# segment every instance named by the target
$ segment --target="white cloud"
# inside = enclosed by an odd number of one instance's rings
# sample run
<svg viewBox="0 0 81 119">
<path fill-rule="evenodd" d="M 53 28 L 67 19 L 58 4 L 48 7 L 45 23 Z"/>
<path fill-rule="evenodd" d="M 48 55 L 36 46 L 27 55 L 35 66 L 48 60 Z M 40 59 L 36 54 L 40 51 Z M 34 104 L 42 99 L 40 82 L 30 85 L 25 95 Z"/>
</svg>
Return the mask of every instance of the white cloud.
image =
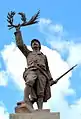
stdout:
<svg viewBox="0 0 81 119">
<path fill-rule="evenodd" d="M 70 64 L 75 64 L 76 63 L 81 64 L 81 54 L 80 56 L 81 52 L 81 43 L 73 43 L 75 44 L 70 44 L 69 49 L 69 56 L 67 60 Z"/>
<path fill-rule="evenodd" d="M 6 109 L 3 103 L 1 101 L 0 104 L 0 119 L 9 119 L 9 114 Z"/>
<path fill-rule="evenodd" d="M 7 78 L 7 71 L 6 73 L 3 69 L 2 71 L 2 66 L 0 61 L 0 86 L 6 86 L 7 84 L 8 79 Z M 1 54 L 1 53 L 0 52 L 0 54 Z"/>
<path fill-rule="evenodd" d="M 65 101 L 64 95 L 61 94 L 60 96 L 59 93 L 57 95 L 59 96 L 54 98 L 52 96 L 52 99 L 50 101 L 50 105 L 52 106 L 50 106 L 52 110 L 57 112 L 58 110 L 60 113 L 61 119 L 77 119 L 75 118 L 80 119 L 81 117 L 81 99 L 75 101 L 73 104 L 69 105 L 66 100 Z"/>
<path fill-rule="evenodd" d="M 72 65 L 70 66 L 77 64 L 81 64 L 81 57 L 80 53 L 81 49 L 81 43 L 76 43 L 68 41 L 51 41 L 50 43 L 53 49 L 54 47 L 56 49 L 61 53 L 67 52 L 68 54 L 67 60 L 68 64 Z"/>
<path fill-rule="evenodd" d="M 0 71 L 0 85 L 5 86 L 7 85 L 8 78 L 7 77 L 7 73 L 4 71 Z"/>
<path fill-rule="evenodd" d="M 51 45 L 51 47 L 57 50 L 61 53 L 63 53 L 68 52 L 68 56 L 67 60 L 68 64 L 73 65 L 77 64 L 81 64 L 81 57 L 80 53 L 81 49 L 81 43 L 77 43 L 70 39 L 71 40 L 67 39 L 67 37 L 68 33 L 67 33 L 61 24 L 53 24 L 51 20 L 50 19 L 46 19 L 42 18 L 41 20 L 40 18 L 39 27 L 40 32 L 42 32 L 46 37 L 47 42 Z M 76 40 L 78 39 L 80 40 L 81 38 L 76 38 Z"/>
<path fill-rule="evenodd" d="M 0 70 L 1 68 L 1 62 L 0 64 Z"/>
<path fill-rule="evenodd" d="M 47 38 L 50 42 L 53 37 L 53 41 L 54 39 L 57 40 L 57 39 L 60 40 L 63 36 L 67 35 L 67 32 L 66 32 L 61 24 L 53 24 L 51 20 L 49 19 L 41 18 L 39 24 L 38 23 L 40 32 L 47 36 Z M 50 40 L 50 38 L 51 38 L 51 39 Z"/>
<path fill-rule="evenodd" d="M 23 72 L 26 66 L 26 62 L 24 56 L 22 54 L 15 45 L 14 43 L 11 43 L 11 45 L 5 46 L 3 51 L 2 52 L 2 56 L 5 63 L 7 72 L 9 76 L 13 79 L 15 79 L 13 81 L 17 84 L 17 88 L 19 85 L 20 89 L 22 89 L 23 91 L 24 87 L 24 81 L 22 77 Z"/>
<path fill-rule="evenodd" d="M 58 33 L 61 33 L 62 36 L 63 30 L 63 26 L 60 24 L 52 24 L 52 21 L 49 19 L 47 19 L 41 18 L 39 24 L 40 31 L 44 33 L 46 32 L 46 28 L 49 29 L 47 30 L 51 32 L 50 33 L 56 33 L 54 32 Z M 49 35 L 51 34 L 47 34 Z"/>
</svg>

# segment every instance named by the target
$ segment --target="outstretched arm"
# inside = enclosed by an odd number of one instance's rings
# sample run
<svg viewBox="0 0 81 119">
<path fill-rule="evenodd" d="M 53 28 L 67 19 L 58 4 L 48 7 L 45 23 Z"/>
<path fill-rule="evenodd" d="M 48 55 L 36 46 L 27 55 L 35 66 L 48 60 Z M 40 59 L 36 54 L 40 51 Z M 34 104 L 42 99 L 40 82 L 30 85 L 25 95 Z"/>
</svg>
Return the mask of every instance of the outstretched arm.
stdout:
<svg viewBox="0 0 81 119">
<path fill-rule="evenodd" d="M 22 38 L 22 34 L 21 33 L 20 28 L 17 27 L 16 30 L 15 34 L 14 32 L 15 36 L 16 44 L 17 46 L 21 51 L 24 55 L 26 58 L 27 56 L 28 55 L 30 51 L 24 43 Z"/>
</svg>

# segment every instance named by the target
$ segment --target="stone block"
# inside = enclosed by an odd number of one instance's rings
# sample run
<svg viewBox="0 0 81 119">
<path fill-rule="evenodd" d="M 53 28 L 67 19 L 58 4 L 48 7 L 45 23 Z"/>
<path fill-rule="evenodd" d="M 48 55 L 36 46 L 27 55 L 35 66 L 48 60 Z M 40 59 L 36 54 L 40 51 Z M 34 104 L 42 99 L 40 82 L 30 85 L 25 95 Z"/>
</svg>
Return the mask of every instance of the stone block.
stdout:
<svg viewBox="0 0 81 119">
<path fill-rule="evenodd" d="M 58 113 L 51 113 L 47 111 L 37 111 L 39 112 L 29 113 L 22 113 L 10 114 L 10 115 L 9 119 L 60 119 L 60 113 L 56 112 Z"/>
</svg>

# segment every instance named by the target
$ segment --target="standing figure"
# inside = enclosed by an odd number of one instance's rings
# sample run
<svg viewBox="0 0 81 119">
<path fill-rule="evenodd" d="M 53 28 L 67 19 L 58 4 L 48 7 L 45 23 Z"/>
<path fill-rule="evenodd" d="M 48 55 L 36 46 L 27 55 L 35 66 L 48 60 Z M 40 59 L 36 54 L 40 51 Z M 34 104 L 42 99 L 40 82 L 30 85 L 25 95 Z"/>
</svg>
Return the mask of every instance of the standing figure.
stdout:
<svg viewBox="0 0 81 119">
<path fill-rule="evenodd" d="M 22 39 L 22 35 L 20 29 L 23 26 L 31 25 L 37 23 L 36 19 L 37 19 L 40 12 L 39 10 L 34 16 L 33 15 L 29 21 L 27 21 L 25 14 L 21 12 L 17 14 L 21 15 L 22 24 L 20 24 L 14 25 L 13 22 L 14 21 L 13 18 L 15 14 L 15 12 L 10 11 L 12 12 L 8 13 L 7 20 L 9 24 L 9 26 L 8 24 L 9 29 L 15 28 L 16 30 L 17 31 L 13 34 L 15 34 L 16 44 L 17 46 L 26 58 L 27 63 L 27 67 L 23 73 L 23 77 L 25 81 L 26 87 L 25 85 L 24 94 L 24 102 L 32 108 L 33 108 L 33 103 L 36 102 L 37 102 L 38 109 L 42 109 L 43 107 L 43 102 L 46 102 L 49 98 L 50 100 L 51 94 L 50 89 L 50 85 L 56 84 L 57 83 L 57 79 L 56 81 L 53 81 L 53 79 L 49 70 L 48 62 L 47 59 L 46 55 L 45 55 L 40 51 L 41 49 L 41 45 L 39 40 L 35 39 L 34 38 L 31 42 L 32 51 L 30 51 L 24 43 Z"/>
<path fill-rule="evenodd" d="M 24 92 L 24 99 L 25 103 L 29 104 L 33 109 L 32 104 L 32 102 L 37 102 L 38 109 L 42 109 L 43 105 L 43 102 L 45 102 L 51 97 L 50 86 L 50 82 L 54 82 L 52 78 L 51 74 L 49 70 L 48 63 L 46 55 L 45 55 L 40 51 L 41 49 L 41 45 L 39 41 L 40 40 L 35 39 L 34 38 L 31 42 L 32 51 L 30 51 L 24 43 L 22 39 L 21 31 L 17 28 L 16 27 L 16 32 L 13 34 L 15 34 L 16 44 L 17 46 L 24 55 L 26 57 L 27 65 L 28 65 L 23 74 L 23 77 L 25 81 L 26 86 Z"/>
</svg>

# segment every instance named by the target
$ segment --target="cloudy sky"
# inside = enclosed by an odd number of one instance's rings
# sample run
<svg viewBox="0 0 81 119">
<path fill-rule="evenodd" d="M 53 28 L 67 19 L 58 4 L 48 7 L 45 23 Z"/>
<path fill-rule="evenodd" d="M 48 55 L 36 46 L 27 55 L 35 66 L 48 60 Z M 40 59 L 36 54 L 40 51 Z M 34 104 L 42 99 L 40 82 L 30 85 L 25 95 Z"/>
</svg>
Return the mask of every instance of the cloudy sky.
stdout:
<svg viewBox="0 0 81 119">
<path fill-rule="evenodd" d="M 44 108 L 48 108 L 53 112 L 60 112 L 61 119 L 81 119 L 81 52 L 80 54 L 81 48 L 81 1 L 79 0 L 29 0 L 31 1 L 23 0 L 24 1 L 16 0 L 10 1 L 12 0 L 6 0 L 8 1 L 2 0 L 0 6 L 0 119 L 9 119 L 9 113 L 14 113 L 14 107 L 16 106 L 16 102 L 23 100 L 23 91 L 25 86 L 24 81 L 22 77 L 22 73 L 23 73 L 25 67 L 27 67 L 26 62 L 26 60 L 22 53 L 20 52 L 15 43 L 15 39 L 14 35 L 15 29 L 9 30 L 7 26 L 8 25 L 7 20 L 6 21 L 8 12 L 13 11 L 17 12 L 14 18 L 14 23 L 18 23 L 21 22 L 20 17 L 17 13 L 20 12 L 24 12 L 26 15 L 28 20 L 40 9 L 39 23 L 38 24 L 27 27 L 21 28 L 22 33 L 24 42 L 28 47 L 30 50 L 30 43 L 33 38 L 35 38 L 39 39 L 42 45 L 42 47 L 41 51 L 45 54 L 47 55 L 48 60 L 51 73 L 54 80 L 69 69 L 71 67 L 76 64 L 78 64 L 78 65 L 73 71 L 69 73 L 64 77 L 55 85 L 51 87 L 52 96 L 50 100 L 45 104 L 44 103 Z"/>
</svg>

